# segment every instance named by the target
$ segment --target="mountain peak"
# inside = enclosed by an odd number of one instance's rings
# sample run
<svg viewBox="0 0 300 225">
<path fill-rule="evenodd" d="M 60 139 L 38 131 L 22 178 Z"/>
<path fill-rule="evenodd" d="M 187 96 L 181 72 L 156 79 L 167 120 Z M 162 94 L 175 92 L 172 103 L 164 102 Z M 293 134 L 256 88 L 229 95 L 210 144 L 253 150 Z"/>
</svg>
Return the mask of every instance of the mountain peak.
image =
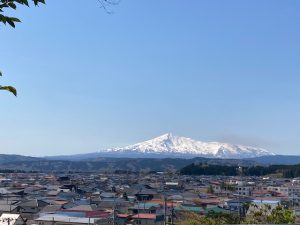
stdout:
<svg viewBox="0 0 300 225">
<path fill-rule="evenodd" d="M 216 158 L 249 158 L 268 155 L 274 155 L 274 154 L 262 148 L 259 148 L 241 145 L 235 145 L 226 143 L 212 142 L 205 142 L 194 140 L 190 138 L 177 136 L 170 133 L 166 133 L 156 138 L 121 148 L 108 149 L 106 152 L 135 153 L 133 154 L 160 154 L 164 156 L 168 155 L 168 156 L 172 157 L 177 156 L 185 157 L 198 156 Z"/>
<path fill-rule="evenodd" d="M 174 135 L 170 132 L 169 133 L 165 133 L 165 134 L 159 136 L 159 137 L 153 139 L 172 139 Z"/>
</svg>

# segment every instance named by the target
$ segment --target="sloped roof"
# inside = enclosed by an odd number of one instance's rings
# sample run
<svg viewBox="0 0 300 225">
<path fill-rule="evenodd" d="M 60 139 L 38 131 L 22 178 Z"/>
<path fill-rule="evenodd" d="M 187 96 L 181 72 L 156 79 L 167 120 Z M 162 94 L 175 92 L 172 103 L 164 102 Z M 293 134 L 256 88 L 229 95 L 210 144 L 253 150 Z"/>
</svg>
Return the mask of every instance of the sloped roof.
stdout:
<svg viewBox="0 0 300 225">
<path fill-rule="evenodd" d="M 161 206 L 161 205 L 153 203 L 139 203 L 137 204 L 136 204 L 131 208 L 136 209 L 149 209 L 153 207 L 154 208 L 160 208 Z"/>
<path fill-rule="evenodd" d="M 60 205 L 49 205 L 45 206 L 42 210 L 42 212 L 54 212 L 61 209 L 63 207 Z"/>
<path fill-rule="evenodd" d="M 0 194 L 11 194 L 12 192 L 7 190 L 6 188 L 0 188 Z"/>
<path fill-rule="evenodd" d="M 24 207 L 31 207 L 31 208 L 35 207 L 39 207 L 40 205 L 40 203 L 44 203 L 49 204 L 46 202 L 41 200 L 35 199 L 34 200 L 30 200 L 26 201 L 20 203 L 19 206 Z"/>
<path fill-rule="evenodd" d="M 0 204 L 0 211 L 3 212 L 10 212 L 17 208 L 19 206 L 14 205 L 4 204 Z"/>
<path fill-rule="evenodd" d="M 14 205 L 20 201 L 14 200 L 0 200 L 0 205 Z"/>
<path fill-rule="evenodd" d="M 156 219 L 156 215 L 154 214 L 142 213 L 140 213 L 135 215 L 131 218 L 136 219 Z"/>
<path fill-rule="evenodd" d="M 157 192 L 151 189 L 141 189 L 141 190 L 135 193 L 135 195 L 153 195 L 157 194 Z"/>
<path fill-rule="evenodd" d="M 67 209 L 69 210 L 71 210 L 74 211 L 72 210 L 77 211 L 92 211 L 96 208 L 92 206 L 94 205 L 79 205 L 74 207 Z"/>
</svg>

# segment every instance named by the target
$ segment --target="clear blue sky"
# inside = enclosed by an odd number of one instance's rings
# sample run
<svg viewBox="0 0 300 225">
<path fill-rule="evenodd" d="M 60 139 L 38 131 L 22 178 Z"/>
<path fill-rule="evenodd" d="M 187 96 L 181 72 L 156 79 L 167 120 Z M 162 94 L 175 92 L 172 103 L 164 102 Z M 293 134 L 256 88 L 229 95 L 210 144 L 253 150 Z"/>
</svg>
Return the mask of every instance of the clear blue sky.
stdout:
<svg viewBox="0 0 300 225">
<path fill-rule="evenodd" d="M 24 21 L 16 29 L 0 26 L 0 67 L 5 76 L 1 79 L 0 83 L 16 85 L 20 95 L 16 98 L 5 92 L 0 94 L 1 110 L 0 152 L 33 155 L 48 155 L 92 152 L 104 148 L 131 144 L 169 132 L 205 141 L 223 141 L 264 147 L 279 154 L 300 154 L 300 1 L 296 0 L 231 0 L 227 1 L 221 0 L 174 0 L 170 1 L 154 0 L 122 0 L 118 6 L 113 7 L 114 14 L 106 14 L 95 0 L 48 0 L 45 6 L 18 9 L 14 14 Z"/>
</svg>

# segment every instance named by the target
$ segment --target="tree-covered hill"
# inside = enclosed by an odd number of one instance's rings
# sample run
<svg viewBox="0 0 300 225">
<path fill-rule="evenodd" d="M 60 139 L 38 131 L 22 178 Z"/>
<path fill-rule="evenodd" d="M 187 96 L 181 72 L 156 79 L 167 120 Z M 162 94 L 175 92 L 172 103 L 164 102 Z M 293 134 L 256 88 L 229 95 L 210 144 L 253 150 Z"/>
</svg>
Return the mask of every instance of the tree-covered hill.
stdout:
<svg viewBox="0 0 300 225">
<path fill-rule="evenodd" d="M 232 165 L 226 166 L 228 165 L 217 165 L 202 163 L 193 163 L 189 165 L 184 167 L 180 171 L 181 174 L 188 175 L 212 175 L 235 176 L 241 175 L 248 176 L 263 176 L 273 174 L 278 174 L 285 178 L 289 178 L 300 177 L 300 164 L 294 165 L 281 165 L 259 166 L 245 166 L 241 167 Z"/>
</svg>

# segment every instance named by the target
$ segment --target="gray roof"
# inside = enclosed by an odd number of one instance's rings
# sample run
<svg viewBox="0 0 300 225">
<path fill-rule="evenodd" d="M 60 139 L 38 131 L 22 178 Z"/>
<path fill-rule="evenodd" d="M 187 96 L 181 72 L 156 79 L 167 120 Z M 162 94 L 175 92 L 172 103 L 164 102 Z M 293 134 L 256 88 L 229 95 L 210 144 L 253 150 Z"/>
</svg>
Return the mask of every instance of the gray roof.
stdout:
<svg viewBox="0 0 300 225">
<path fill-rule="evenodd" d="M 19 206 L 13 205 L 3 204 L 1 205 L 0 206 L 0 212 L 10 212 L 17 208 Z"/>
<path fill-rule="evenodd" d="M 63 207 L 60 205 L 48 205 L 44 207 L 41 212 L 54 212 L 59 210 Z"/>
<path fill-rule="evenodd" d="M 32 207 L 30 208 L 39 207 L 41 202 L 42 203 L 49 204 L 46 202 L 41 200 L 33 199 L 35 200 L 31 200 L 25 201 L 20 203 L 19 206 L 24 207 Z"/>
<path fill-rule="evenodd" d="M 80 205 L 73 207 L 68 209 L 68 210 L 72 210 L 85 211 L 92 211 L 96 209 L 96 206 L 94 205 Z"/>
<path fill-rule="evenodd" d="M 101 197 L 106 198 L 114 198 L 116 195 L 116 193 L 110 192 L 104 192 L 100 194 Z"/>
<path fill-rule="evenodd" d="M 0 200 L 0 205 L 13 205 L 18 203 L 20 201 L 14 200 Z"/>
<path fill-rule="evenodd" d="M 0 188 L 0 194 L 3 194 L 1 195 L 6 194 L 11 194 L 12 192 L 7 190 L 6 188 Z"/>
<path fill-rule="evenodd" d="M 157 194 L 157 192 L 153 190 L 149 189 L 141 189 L 141 190 L 135 193 L 135 195 L 153 195 Z"/>
</svg>

